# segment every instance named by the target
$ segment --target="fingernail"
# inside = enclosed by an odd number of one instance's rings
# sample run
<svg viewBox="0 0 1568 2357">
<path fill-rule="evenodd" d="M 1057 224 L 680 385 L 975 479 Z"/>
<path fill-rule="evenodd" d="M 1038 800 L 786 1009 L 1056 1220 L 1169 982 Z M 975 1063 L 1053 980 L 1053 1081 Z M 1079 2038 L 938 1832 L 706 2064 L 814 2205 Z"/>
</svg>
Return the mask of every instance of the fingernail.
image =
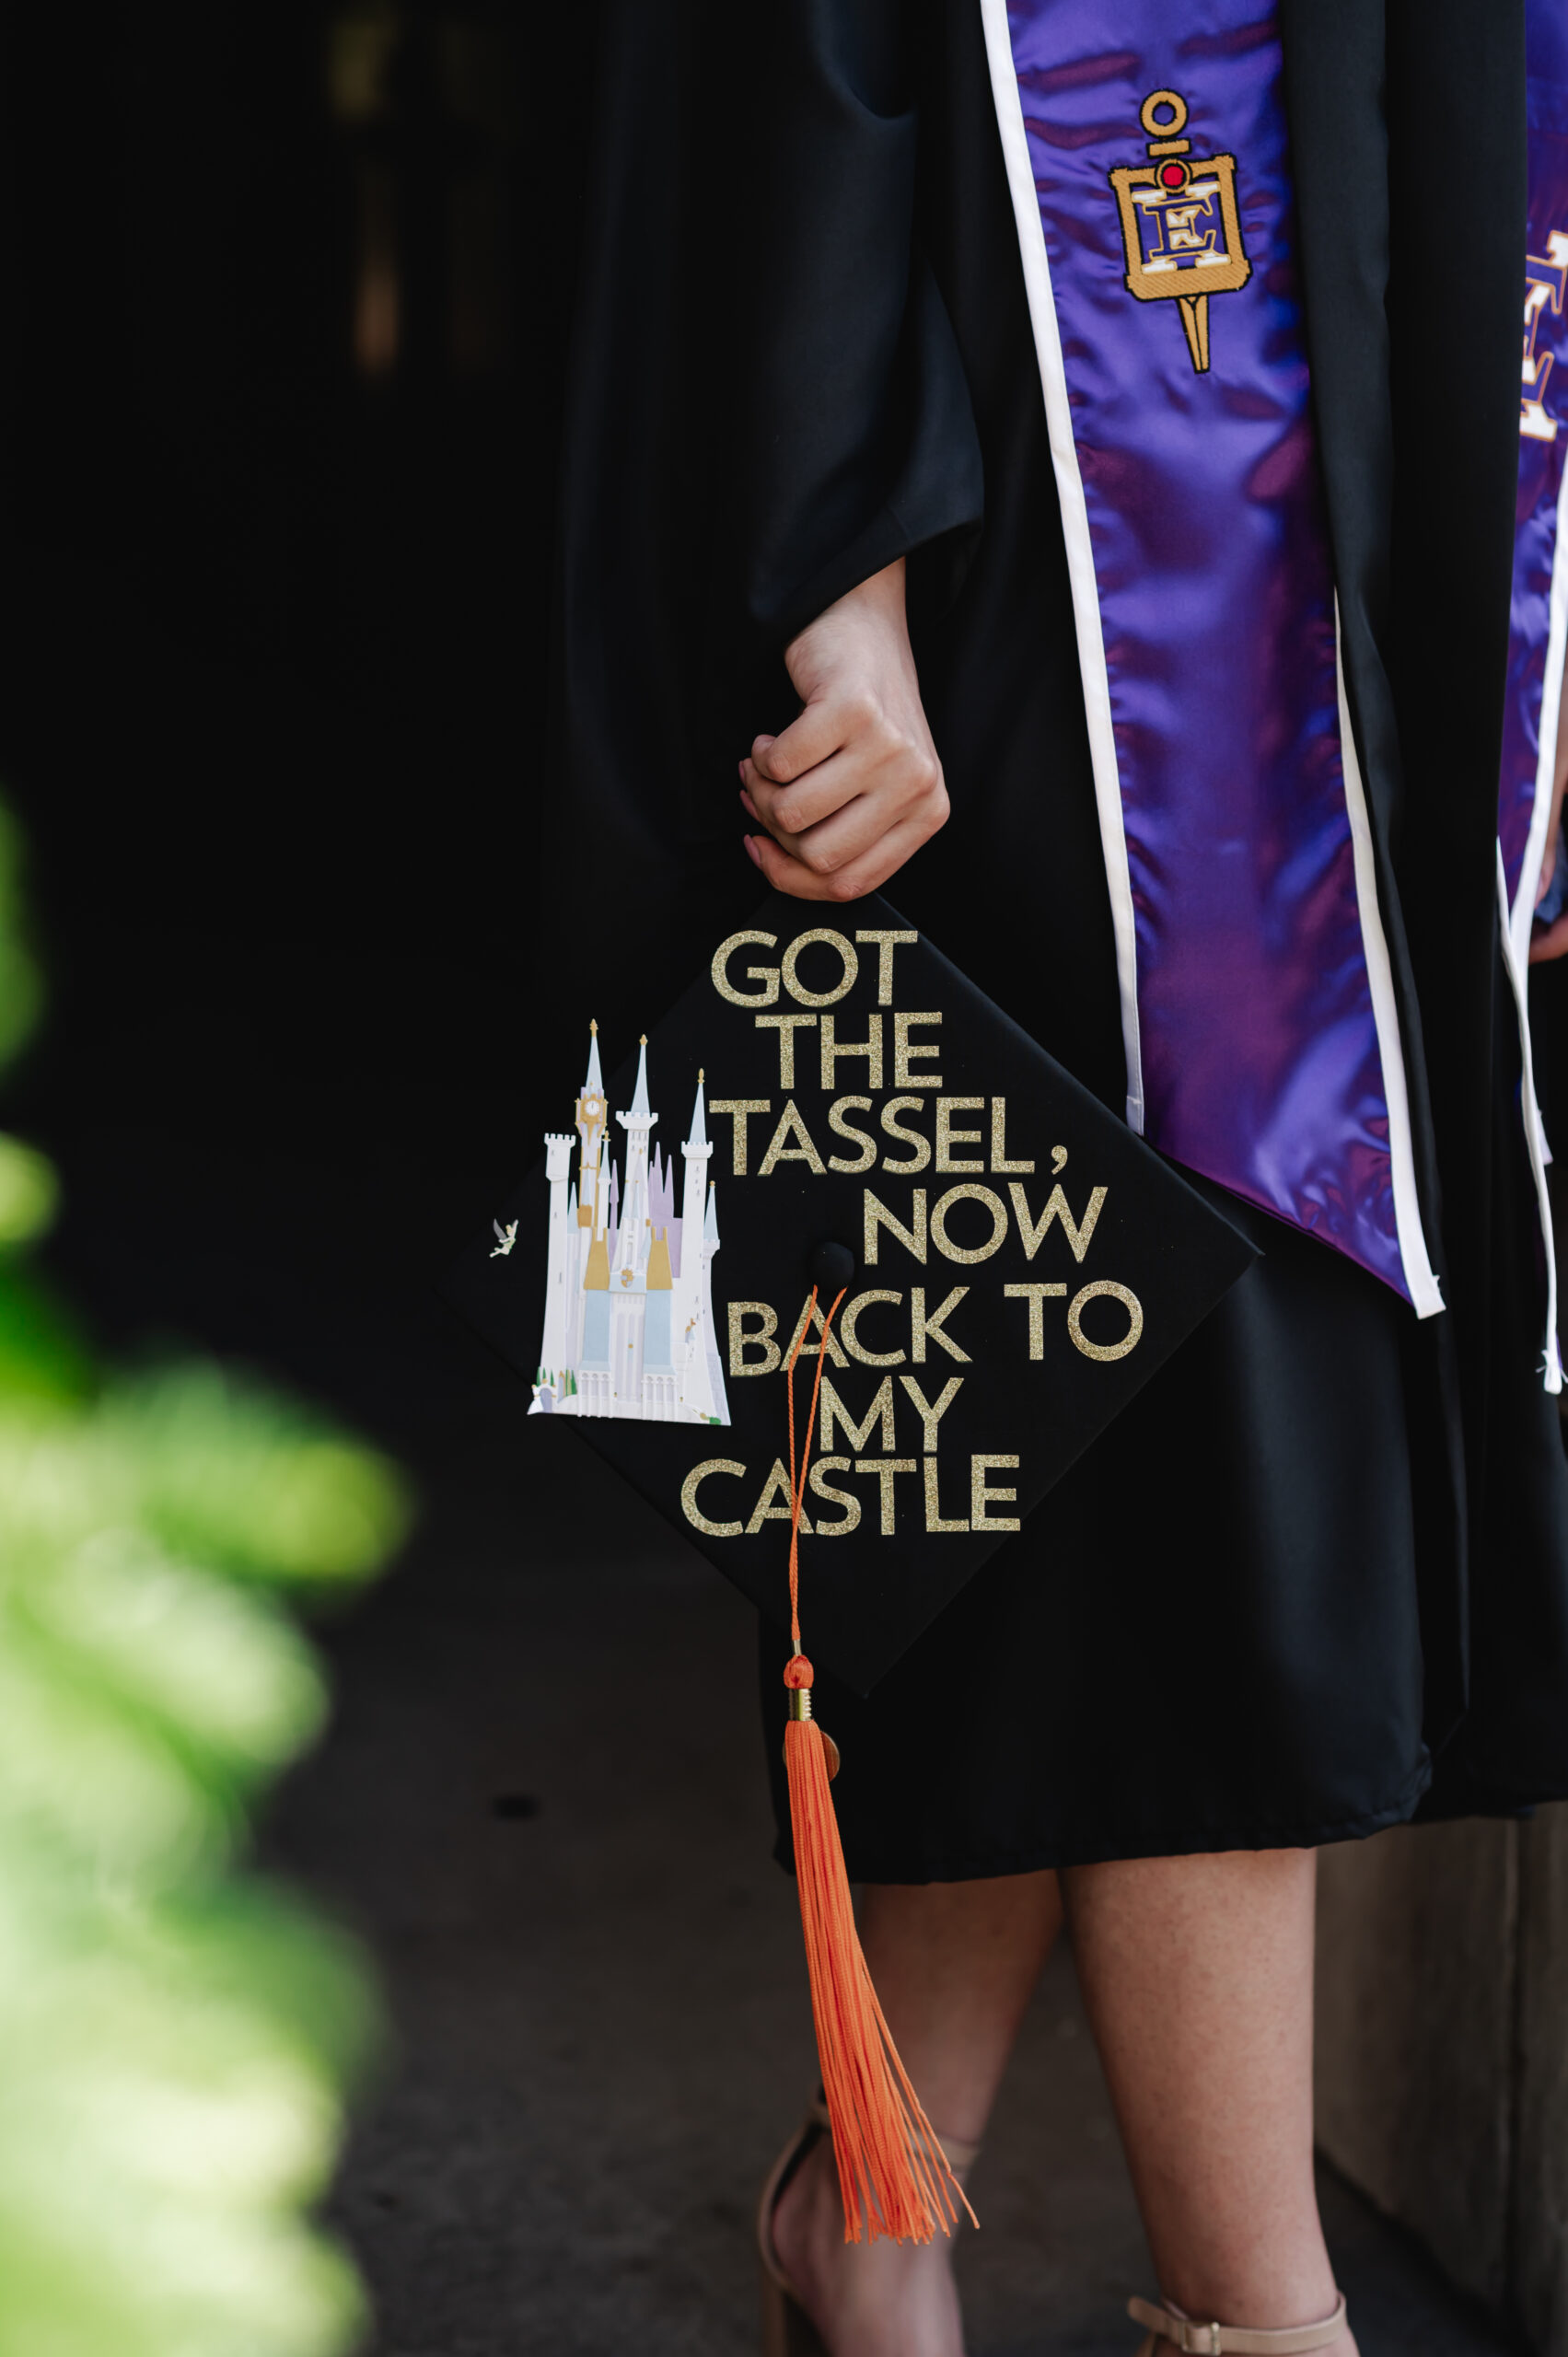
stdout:
<svg viewBox="0 0 1568 2357">
<path fill-rule="evenodd" d="M 761 823 L 759 815 L 749 792 L 743 787 L 740 796 L 744 807 L 749 816 Z"/>
<path fill-rule="evenodd" d="M 761 864 L 759 851 L 753 839 L 748 834 L 743 839 L 747 853 L 754 865 L 761 868 Z"/>
<path fill-rule="evenodd" d="M 738 773 L 744 784 L 746 775 L 747 762 L 743 757 L 738 764 Z"/>
</svg>

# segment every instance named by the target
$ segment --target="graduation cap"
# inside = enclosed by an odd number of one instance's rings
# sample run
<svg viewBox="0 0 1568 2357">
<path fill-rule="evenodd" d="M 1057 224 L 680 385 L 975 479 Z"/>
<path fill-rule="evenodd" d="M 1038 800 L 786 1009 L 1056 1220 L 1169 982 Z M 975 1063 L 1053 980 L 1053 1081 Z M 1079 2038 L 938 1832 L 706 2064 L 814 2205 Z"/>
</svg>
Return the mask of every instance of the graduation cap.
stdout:
<svg viewBox="0 0 1568 2357">
<path fill-rule="evenodd" d="M 858 1951 L 827 1784 L 837 1758 L 810 1716 L 811 1669 L 800 1643 L 863 1693 L 889 1668 L 1247 1269 L 1255 1248 L 878 896 L 834 914 L 772 894 L 605 1085 L 593 1026 L 583 1084 L 536 1166 L 447 1280 L 448 1298 L 530 1384 L 530 1413 L 566 1419 L 795 1641 L 785 1755 L 824 2082 L 852 2230 L 924 2235 L 952 2215 L 953 2183 L 892 2049 Z"/>
<path fill-rule="evenodd" d="M 583 1012 L 587 1075 L 534 1167 L 448 1280 L 449 1298 L 530 1384 L 530 1412 L 573 1419 L 586 1438 L 769 1616 L 787 1627 L 790 1499 L 784 1368 L 793 1350 L 819 1387 L 815 1452 L 799 1515 L 813 1655 L 862 1693 L 875 1684 L 1187 1336 L 1253 1259 L 1252 1245 L 879 898 L 822 923 L 815 908 L 776 894 L 725 942 L 675 1007 L 603 1083 L 600 1042 Z M 844 1296 L 824 1341 L 823 1319 L 840 1290 Z"/>
</svg>

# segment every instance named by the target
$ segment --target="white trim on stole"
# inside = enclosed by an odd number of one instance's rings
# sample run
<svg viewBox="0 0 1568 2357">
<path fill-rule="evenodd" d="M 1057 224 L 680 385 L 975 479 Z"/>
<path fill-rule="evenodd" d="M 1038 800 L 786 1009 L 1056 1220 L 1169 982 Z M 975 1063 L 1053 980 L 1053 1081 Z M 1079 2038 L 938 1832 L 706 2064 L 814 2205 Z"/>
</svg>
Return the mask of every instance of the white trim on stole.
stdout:
<svg viewBox="0 0 1568 2357">
<path fill-rule="evenodd" d="M 1144 1123 L 1137 981 L 1135 924 L 1100 610 L 1085 495 L 1074 432 L 1046 247 L 1014 64 L 1005 0 L 981 0 L 993 94 L 1017 230 L 1064 531 L 1100 831 L 1112 913 L 1127 1077 L 1126 1120 L 1141 1135 Z"/>
<path fill-rule="evenodd" d="M 1556 1277 L 1552 1213 L 1545 1168 L 1552 1160 L 1535 1092 L 1527 986 L 1529 944 L 1550 819 L 1564 664 L 1568 655 L 1568 470 L 1565 466 L 1557 503 L 1548 635 L 1539 727 L 1538 761 L 1529 830 L 1513 908 L 1509 909 L 1501 841 L 1497 849 L 1499 895 L 1504 954 L 1519 1026 L 1522 1063 L 1521 1102 L 1548 1271 L 1548 1319 L 1543 1371 L 1547 1391 L 1561 1392 L 1562 1374 L 1557 1329 Z"/>
<path fill-rule="evenodd" d="M 1549 610 L 1549 631 L 1539 722 L 1538 761 L 1530 825 L 1513 910 L 1505 913 L 1505 923 L 1511 932 L 1516 959 L 1521 970 L 1527 968 L 1530 935 L 1546 841 L 1554 778 L 1555 752 L 1565 656 L 1568 652 L 1568 563 L 1564 562 L 1565 542 L 1568 539 L 1568 468 L 1565 464 L 1556 512 L 1552 575 Z"/>
<path fill-rule="evenodd" d="M 1396 1229 L 1403 1271 L 1419 1318 L 1439 1314 L 1445 1306 L 1424 1239 L 1417 1194 L 1407 1074 L 1389 955 L 1378 901 L 1375 855 L 1365 793 L 1347 698 L 1341 637 L 1338 595 L 1335 598 L 1336 679 L 1342 774 L 1353 844 L 1356 895 L 1388 1112 Z"/>
<path fill-rule="evenodd" d="M 1557 1280 L 1552 1215 L 1546 1170 L 1549 1156 L 1534 1087 L 1532 1045 L 1527 1009 L 1527 961 L 1521 962 L 1516 947 L 1507 900 L 1505 871 L 1501 841 L 1496 851 L 1497 884 L 1504 961 L 1515 1000 L 1520 1032 L 1522 1062 L 1521 1106 L 1531 1169 L 1536 1188 L 1547 1273 L 1547 1318 L 1541 1373 L 1547 1392 L 1556 1394 L 1562 1390 L 1562 1374 L 1557 1328 Z"/>
<path fill-rule="evenodd" d="M 1135 923 L 1097 578 L 1040 204 L 1029 156 L 1005 0 L 980 0 L 1001 141 L 1015 214 L 1063 518 L 1098 814 L 1115 937 L 1127 1075 L 1127 1120 L 1141 1134 L 1144 1122 L 1138 1005 Z M 1342 751 L 1359 911 L 1388 1114 L 1396 1228 L 1405 1282 L 1419 1318 L 1439 1314 L 1444 1306 L 1422 1228 L 1416 1189 L 1407 1079 L 1388 953 L 1380 916 L 1365 800 L 1338 657 L 1338 621 L 1336 609 L 1336 656 Z"/>
</svg>

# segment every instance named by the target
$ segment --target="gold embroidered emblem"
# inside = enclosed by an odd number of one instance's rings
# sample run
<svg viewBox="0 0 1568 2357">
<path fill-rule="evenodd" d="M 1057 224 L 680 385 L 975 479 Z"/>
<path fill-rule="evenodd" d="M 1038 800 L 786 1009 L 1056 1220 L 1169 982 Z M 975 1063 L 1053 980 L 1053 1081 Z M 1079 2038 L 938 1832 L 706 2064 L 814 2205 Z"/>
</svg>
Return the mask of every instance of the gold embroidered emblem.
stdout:
<svg viewBox="0 0 1568 2357">
<path fill-rule="evenodd" d="M 1156 90 L 1143 101 L 1140 120 L 1148 137 L 1146 165 L 1113 168 L 1109 176 L 1119 203 L 1128 290 L 1140 301 L 1176 299 L 1195 372 L 1209 370 L 1209 298 L 1212 294 L 1239 290 L 1251 276 L 1251 264 L 1245 251 L 1236 194 L 1236 158 L 1231 154 L 1192 158 L 1190 141 L 1181 136 L 1189 116 L 1186 101 L 1173 90 Z"/>
<path fill-rule="evenodd" d="M 1545 258 L 1527 254 L 1525 324 L 1522 362 L 1521 435 L 1548 442 L 1556 440 L 1558 425 L 1546 408 L 1544 395 L 1555 363 L 1551 354 L 1537 352 L 1541 325 L 1548 311 L 1561 318 L 1568 290 L 1568 234 L 1553 231 L 1548 239 Z"/>
</svg>

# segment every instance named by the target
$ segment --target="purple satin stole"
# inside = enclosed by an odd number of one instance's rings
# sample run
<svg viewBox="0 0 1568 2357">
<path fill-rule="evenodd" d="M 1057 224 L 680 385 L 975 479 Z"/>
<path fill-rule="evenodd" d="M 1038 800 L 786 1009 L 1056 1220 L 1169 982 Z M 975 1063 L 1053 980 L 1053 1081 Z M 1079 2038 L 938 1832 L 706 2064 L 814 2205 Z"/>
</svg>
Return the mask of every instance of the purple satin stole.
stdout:
<svg viewBox="0 0 1568 2357">
<path fill-rule="evenodd" d="M 1499 808 L 1499 834 L 1516 949 L 1525 955 L 1544 851 L 1568 613 L 1568 563 L 1562 559 L 1562 497 L 1568 446 L 1568 10 L 1563 0 L 1529 0 L 1527 14 L 1527 48 L 1528 199 L 1517 505 L 1508 685 Z"/>
<path fill-rule="evenodd" d="M 1527 101 L 1528 181 L 1519 449 L 1506 702 L 1498 807 L 1498 888 L 1505 958 L 1518 1014 L 1523 1069 L 1520 1106 L 1539 1210 L 1548 1291 L 1543 1368 L 1548 1389 L 1560 1390 L 1562 1379 L 1556 1303 L 1556 1260 L 1546 1167 L 1549 1156 L 1534 1087 L 1527 982 L 1529 940 L 1547 842 L 1564 657 L 1568 647 L 1568 7 L 1563 0 L 1527 0 Z"/>
<path fill-rule="evenodd" d="M 1342 1251 L 1429 1315 L 1442 1308 L 1416 1206 L 1405 1074 L 1362 785 L 1340 675 L 1334 586 L 1309 408 L 1277 23 L 1259 0 L 982 0 L 998 115 L 1014 197 L 1063 516 L 1121 975 L 1130 1121 L 1167 1155 Z"/>
</svg>

